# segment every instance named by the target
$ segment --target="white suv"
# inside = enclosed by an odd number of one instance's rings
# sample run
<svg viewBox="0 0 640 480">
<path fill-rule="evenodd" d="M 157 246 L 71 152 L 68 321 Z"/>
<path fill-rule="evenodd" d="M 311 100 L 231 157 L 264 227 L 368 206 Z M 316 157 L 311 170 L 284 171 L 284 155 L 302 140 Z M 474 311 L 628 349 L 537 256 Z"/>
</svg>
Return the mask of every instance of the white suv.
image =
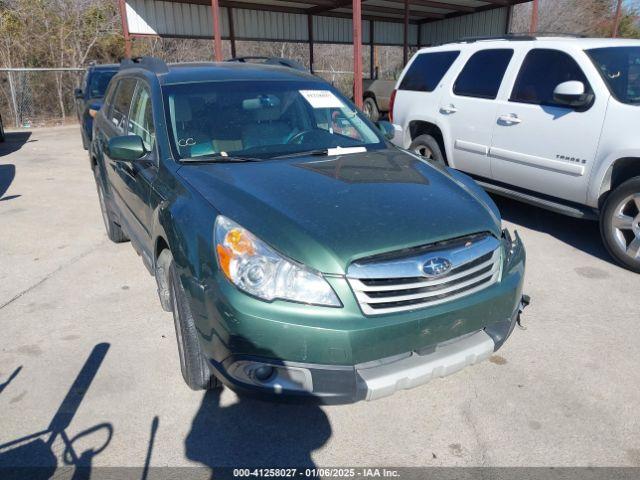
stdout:
<svg viewBox="0 0 640 480">
<path fill-rule="evenodd" d="M 391 112 L 396 131 L 395 144 L 471 175 L 486 189 L 565 214 L 582 218 L 599 219 L 604 242 L 614 258 L 629 269 L 640 272 L 640 41 L 600 39 L 507 37 L 501 39 L 475 40 L 422 49 L 412 58 L 400 76 L 392 99 Z"/>
</svg>

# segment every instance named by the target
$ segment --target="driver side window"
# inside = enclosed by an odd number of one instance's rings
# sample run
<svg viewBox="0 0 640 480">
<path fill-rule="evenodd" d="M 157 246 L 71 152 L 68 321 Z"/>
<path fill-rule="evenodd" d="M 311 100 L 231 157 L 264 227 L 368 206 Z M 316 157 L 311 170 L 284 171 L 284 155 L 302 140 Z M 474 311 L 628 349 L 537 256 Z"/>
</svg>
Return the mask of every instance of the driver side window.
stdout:
<svg viewBox="0 0 640 480">
<path fill-rule="evenodd" d="M 131 110 L 129 117 L 129 134 L 136 135 L 141 137 L 147 151 L 152 151 L 155 144 L 155 128 L 154 128 L 151 97 L 148 87 L 140 81 L 133 98 Z"/>
</svg>

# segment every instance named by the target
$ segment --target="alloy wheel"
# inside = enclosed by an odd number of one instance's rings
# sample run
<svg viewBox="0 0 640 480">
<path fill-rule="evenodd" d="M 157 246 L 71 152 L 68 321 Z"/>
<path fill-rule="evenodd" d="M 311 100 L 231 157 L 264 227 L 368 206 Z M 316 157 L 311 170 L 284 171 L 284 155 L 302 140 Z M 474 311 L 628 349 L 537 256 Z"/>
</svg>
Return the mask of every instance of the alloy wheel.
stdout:
<svg viewBox="0 0 640 480">
<path fill-rule="evenodd" d="M 613 217 L 611 226 L 616 245 L 621 252 L 628 257 L 634 260 L 640 260 L 640 193 L 635 193 L 622 200 L 615 209 L 615 213 Z"/>
<path fill-rule="evenodd" d="M 428 146 L 424 145 L 418 145 L 414 150 L 415 153 L 427 159 L 433 159 L 433 153 L 431 149 Z"/>
<path fill-rule="evenodd" d="M 371 119 L 372 111 L 371 105 L 367 102 L 365 102 L 363 106 L 363 112 L 367 118 Z"/>
</svg>

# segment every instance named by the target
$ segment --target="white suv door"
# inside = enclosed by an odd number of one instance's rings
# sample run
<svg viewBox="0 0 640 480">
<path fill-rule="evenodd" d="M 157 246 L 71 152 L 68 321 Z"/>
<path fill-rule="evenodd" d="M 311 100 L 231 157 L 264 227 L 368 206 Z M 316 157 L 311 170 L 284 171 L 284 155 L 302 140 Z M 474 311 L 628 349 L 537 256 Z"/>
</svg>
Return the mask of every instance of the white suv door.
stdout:
<svg viewBox="0 0 640 480">
<path fill-rule="evenodd" d="M 462 171 L 491 179 L 491 162 L 488 156 L 497 108 L 496 100 L 505 73 L 514 53 L 513 48 L 492 48 L 475 51 L 464 64 L 452 85 L 448 87 L 441 97 L 438 112 L 445 130 L 445 137 L 450 139 L 448 159 L 450 166 Z"/>
<path fill-rule="evenodd" d="M 490 152 L 493 176 L 496 181 L 571 201 L 585 204 L 589 174 L 595 160 L 609 96 L 600 91 L 595 95 L 585 71 L 594 79 L 598 73 L 582 51 L 574 57 L 560 50 L 549 48 L 534 48 L 525 52 L 524 60 L 515 80 L 509 81 L 513 85 L 509 99 L 498 100 L 497 118 L 493 118 L 494 132 Z M 559 85 L 569 81 L 582 82 L 585 95 L 590 95 L 594 98 L 588 105 L 574 108 L 562 104 L 553 93 Z"/>
</svg>

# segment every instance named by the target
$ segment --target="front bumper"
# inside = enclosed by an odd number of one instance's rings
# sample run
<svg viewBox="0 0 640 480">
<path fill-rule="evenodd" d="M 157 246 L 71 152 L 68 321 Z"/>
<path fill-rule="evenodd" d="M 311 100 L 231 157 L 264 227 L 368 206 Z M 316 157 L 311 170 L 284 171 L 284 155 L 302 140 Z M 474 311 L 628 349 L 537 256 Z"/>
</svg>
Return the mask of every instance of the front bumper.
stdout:
<svg viewBox="0 0 640 480">
<path fill-rule="evenodd" d="M 183 283 L 191 298 L 192 310 L 204 353 L 209 359 L 214 372 L 228 387 L 245 393 L 314 398 L 326 403 L 343 403 L 380 398 L 402 389 L 411 388 L 484 360 L 500 347 L 512 332 L 520 311 L 525 259 L 524 249 L 518 238 L 515 249 L 505 256 L 501 281 L 477 293 L 440 305 L 413 311 L 369 317 L 363 315 L 346 280 L 342 278 L 328 279 L 343 302 L 343 308 L 317 307 L 278 301 L 267 303 L 251 297 L 239 291 L 224 279 L 215 279 L 206 286 L 191 284 L 183 276 Z M 259 380 L 254 374 L 260 366 L 272 367 L 274 373 Z"/>
<path fill-rule="evenodd" d="M 484 329 L 437 345 L 424 351 L 409 353 L 349 367 L 276 361 L 270 359 L 232 356 L 222 364 L 211 363 L 215 373 L 230 388 L 245 394 L 310 398 L 325 403 L 346 403 L 376 400 L 393 394 L 398 391 L 409 389 L 428 383 L 432 379 L 448 376 L 467 367 L 485 360 L 497 350 L 512 333 L 522 307 L 518 307 L 510 320 L 490 330 Z M 272 369 L 272 376 L 260 381 L 251 373 L 266 366 Z"/>
</svg>

